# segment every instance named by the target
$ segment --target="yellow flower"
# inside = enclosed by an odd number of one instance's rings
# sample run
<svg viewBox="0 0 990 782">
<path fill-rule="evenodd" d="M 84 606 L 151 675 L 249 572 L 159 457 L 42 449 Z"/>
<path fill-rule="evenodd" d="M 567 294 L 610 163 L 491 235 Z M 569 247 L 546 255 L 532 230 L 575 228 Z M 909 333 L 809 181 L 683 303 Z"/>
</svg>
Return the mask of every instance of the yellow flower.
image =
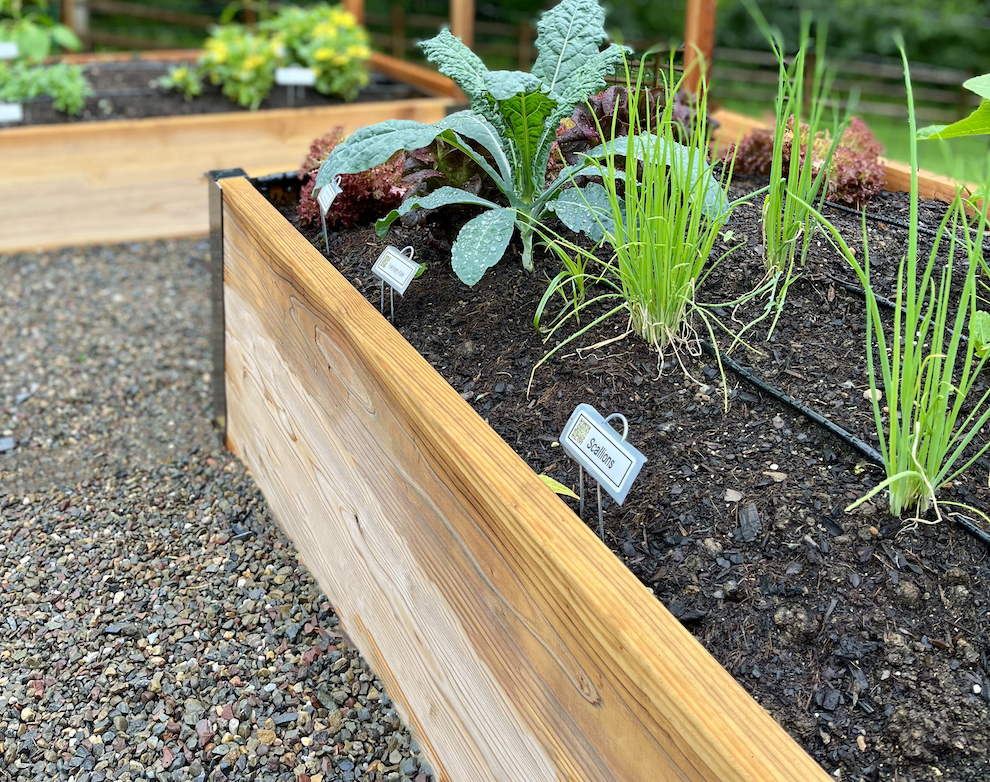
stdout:
<svg viewBox="0 0 990 782">
<path fill-rule="evenodd" d="M 320 47 L 314 51 L 313 58 L 319 62 L 324 62 L 329 60 L 334 57 L 334 50 L 328 47 Z"/>
<path fill-rule="evenodd" d="M 371 55 L 368 46 L 352 44 L 345 49 L 345 54 L 352 59 L 366 59 Z"/>
<path fill-rule="evenodd" d="M 243 66 L 243 71 L 252 71 L 258 68 L 264 62 L 263 58 L 257 55 L 250 55 L 245 60 Z"/>
<path fill-rule="evenodd" d="M 172 79 L 177 82 L 186 79 L 188 75 L 188 70 L 185 66 L 180 66 L 175 69 L 172 73 Z"/>
<path fill-rule="evenodd" d="M 222 41 L 214 39 L 209 39 L 206 44 L 207 51 L 212 55 L 212 59 L 217 63 L 223 63 L 226 61 L 229 51 L 226 43 Z"/>
<path fill-rule="evenodd" d="M 337 53 L 332 59 L 333 65 L 340 67 L 345 65 L 349 62 L 349 58 L 346 55 Z"/>
</svg>

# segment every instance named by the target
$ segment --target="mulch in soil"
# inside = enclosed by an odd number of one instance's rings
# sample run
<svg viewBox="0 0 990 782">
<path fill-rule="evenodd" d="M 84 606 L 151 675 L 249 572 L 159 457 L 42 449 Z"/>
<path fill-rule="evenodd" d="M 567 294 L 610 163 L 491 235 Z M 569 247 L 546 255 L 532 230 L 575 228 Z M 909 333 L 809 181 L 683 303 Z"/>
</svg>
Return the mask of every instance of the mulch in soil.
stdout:
<svg viewBox="0 0 990 782">
<path fill-rule="evenodd" d="M 913 524 L 891 517 L 877 500 L 847 514 L 843 509 L 883 479 L 881 471 L 842 441 L 729 372 L 727 412 L 716 361 L 684 351 L 658 372 L 658 354 L 633 336 L 599 345 L 626 330 L 619 316 L 557 354 L 537 371 L 527 394 L 531 371 L 549 349 L 533 326 L 533 314 L 555 266 L 545 257 L 533 276 L 522 273 L 517 242 L 473 289 L 456 280 L 444 250 L 451 230 L 437 219 L 412 229 L 396 225 L 384 241 L 369 227 L 331 233 L 329 256 L 336 267 L 377 307 L 380 286 L 369 270 L 386 243 L 415 246 L 428 271 L 396 303 L 394 325 L 532 468 L 576 489 L 577 468 L 555 443 L 575 405 L 588 402 L 604 414 L 623 412 L 630 422 L 630 439 L 649 459 L 623 507 L 605 498 L 606 544 L 830 775 L 840 779 L 973 782 L 990 778 L 990 551 L 951 522 Z M 838 284 L 855 278 L 821 237 L 800 280 L 792 286 L 776 332 L 766 341 L 767 323 L 748 334 L 760 353 L 736 350 L 734 356 L 768 381 L 875 445 L 866 371 L 864 301 Z M 763 276 L 758 205 L 740 208 L 727 226 L 743 244 L 711 277 L 700 297 L 709 302 L 727 301 Z M 907 216 L 907 195 L 884 193 L 868 209 L 888 218 L 868 226 L 876 292 L 889 296 L 907 234 L 894 224 Z M 940 496 L 989 510 L 988 464 L 983 459 Z M 829 215 L 850 240 L 862 235 L 859 218 L 834 210 Z M 921 219 L 935 226 L 946 205 L 925 201 Z M 597 531 L 596 504 L 591 496 L 584 520 Z M 733 184 L 733 196 L 753 189 L 758 183 L 744 180 Z M 322 248 L 322 234 L 308 230 L 309 239 Z M 754 310 L 735 313 L 744 323 Z"/>
<path fill-rule="evenodd" d="M 133 60 L 120 62 L 98 63 L 85 66 L 85 73 L 93 88 L 94 95 L 86 100 L 81 115 L 71 116 L 53 109 L 51 98 L 41 97 L 28 102 L 24 106 L 24 125 L 51 124 L 216 113 L 246 110 L 223 95 L 219 86 L 204 82 L 202 95 L 192 100 L 187 100 L 178 92 L 158 86 L 157 80 L 181 63 Z M 398 100 L 425 96 L 423 92 L 407 84 L 393 80 L 383 74 L 371 72 L 369 83 L 356 98 L 355 102 Z M 344 104 L 342 99 L 319 94 L 315 89 L 306 88 L 290 100 L 287 88 L 276 86 L 266 100 L 262 102 L 260 109 L 305 108 Z"/>
</svg>

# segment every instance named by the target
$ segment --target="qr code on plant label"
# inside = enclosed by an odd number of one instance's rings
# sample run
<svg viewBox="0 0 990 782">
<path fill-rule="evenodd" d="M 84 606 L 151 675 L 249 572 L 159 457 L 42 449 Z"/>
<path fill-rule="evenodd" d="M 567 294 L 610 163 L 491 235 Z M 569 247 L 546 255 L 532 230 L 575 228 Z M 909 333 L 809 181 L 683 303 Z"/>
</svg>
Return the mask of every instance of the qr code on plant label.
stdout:
<svg viewBox="0 0 990 782">
<path fill-rule="evenodd" d="M 380 268 L 383 270 L 387 269 L 393 259 L 388 255 L 387 255 L 381 259 L 380 264 Z"/>
<path fill-rule="evenodd" d="M 584 441 L 591 430 L 590 424 L 586 419 L 582 417 L 577 422 L 573 428 L 570 435 L 570 439 L 578 445 L 583 445 Z"/>
</svg>

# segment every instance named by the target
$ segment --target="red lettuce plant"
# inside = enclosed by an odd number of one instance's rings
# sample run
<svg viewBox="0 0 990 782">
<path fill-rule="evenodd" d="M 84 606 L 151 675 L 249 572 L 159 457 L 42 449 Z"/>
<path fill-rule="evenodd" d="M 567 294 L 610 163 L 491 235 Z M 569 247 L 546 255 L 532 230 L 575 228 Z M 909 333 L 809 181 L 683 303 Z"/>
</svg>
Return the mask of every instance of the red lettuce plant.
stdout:
<svg viewBox="0 0 990 782">
<path fill-rule="evenodd" d="M 342 175 L 340 183 L 342 191 L 332 205 L 327 215 L 327 226 L 349 228 L 356 224 L 369 222 L 385 215 L 399 206 L 409 187 L 402 179 L 405 162 L 405 155 L 400 152 L 384 163 L 359 173 Z M 330 153 L 344 138 L 343 128 L 337 126 L 333 131 L 313 141 L 308 154 L 298 173 L 299 179 L 305 180 L 297 207 L 297 212 L 301 224 L 308 225 L 320 222 L 320 212 L 318 203 L 312 196 L 316 174 Z"/>
<path fill-rule="evenodd" d="M 832 201 L 850 204 L 861 205 L 883 189 L 885 182 L 884 168 L 879 158 L 883 153 L 883 148 L 862 120 L 854 116 L 845 130 L 833 155 L 830 167 L 827 198 Z M 735 148 L 735 172 L 769 177 L 772 161 L 773 129 L 757 129 Z M 817 134 L 811 144 L 812 176 L 816 176 L 827 154 L 831 141 L 827 130 Z M 794 143 L 793 127 L 789 127 L 785 134 L 783 150 L 783 166 L 788 167 Z M 807 155 L 807 126 L 803 124 L 799 144 L 802 166 Z M 730 158 L 734 151 L 730 149 L 726 156 Z"/>
</svg>

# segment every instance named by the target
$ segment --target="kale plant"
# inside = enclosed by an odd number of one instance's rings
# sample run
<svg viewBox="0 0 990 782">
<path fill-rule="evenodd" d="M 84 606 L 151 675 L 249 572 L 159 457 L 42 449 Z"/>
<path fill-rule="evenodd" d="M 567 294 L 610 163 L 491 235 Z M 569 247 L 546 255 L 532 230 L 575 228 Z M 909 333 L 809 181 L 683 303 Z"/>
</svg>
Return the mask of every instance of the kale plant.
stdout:
<svg viewBox="0 0 990 782">
<path fill-rule="evenodd" d="M 571 181 L 573 172 L 565 171 L 547 187 L 546 170 L 558 126 L 587 96 L 603 89 L 616 64 L 622 61 L 623 49 L 613 44 L 601 51 L 600 47 L 605 38 L 604 13 L 596 0 L 565 0 L 544 15 L 537 27 L 538 56 L 531 73 L 512 71 L 490 71 L 472 51 L 446 30 L 421 45 L 428 59 L 438 65 L 441 72 L 453 79 L 470 99 L 471 109 L 450 116 L 431 126 L 408 120 L 392 120 L 358 130 L 332 152 L 317 176 L 315 191 L 338 175 L 359 172 L 387 161 L 397 150 L 419 150 L 439 138 L 468 157 L 489 176 L 508 201 L 508 207 L 461 189 L 444 186 L 427 195 L 410 197 L 376 226 L 382 236 L 394 220 L 410 210 L 460 203 L 479 204 L 488 210 L 466 223 L 452 249 L 452 265 L 460 279 L 471 286 L 502 257 L 517 226 L 522 240 L 524 269 L 532 271 L 532 241 L 538 222 L 563 185 Z M 587 200 L 579 197 L 561 218 L 574 231 L 598 224 L 589 208 L 582 216 L 577 206 Z M 486 154 L 476 151 L 470 141 L 480 146 Z"/>
</svg>

